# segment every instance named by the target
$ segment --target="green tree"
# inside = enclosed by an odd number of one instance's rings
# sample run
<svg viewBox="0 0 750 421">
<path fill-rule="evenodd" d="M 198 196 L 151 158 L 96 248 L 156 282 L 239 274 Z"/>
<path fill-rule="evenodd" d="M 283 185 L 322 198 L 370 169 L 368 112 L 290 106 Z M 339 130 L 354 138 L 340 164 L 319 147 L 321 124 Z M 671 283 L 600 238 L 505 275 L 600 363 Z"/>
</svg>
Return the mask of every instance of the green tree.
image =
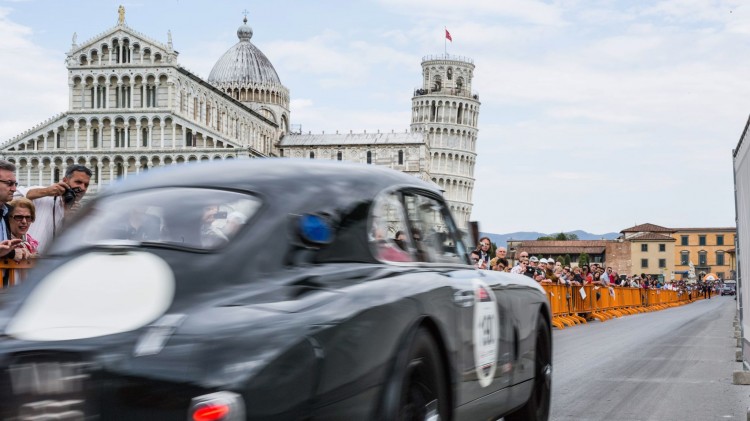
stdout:
<svg viewBox="0 0 750 421">
<path fill-rule="evenodd" d="M 581 253 L 578 260 L 578 264 L 579 268 L 580 266 L 589 265 L 589 255 L 586 253 Z"/>
<path fill-rule="evenodd" d="M 578 240 L 578 236 L 572 233 L 568 234 L 561 232 L 554 235 L 548 235 L 542 236 L 537 238 L 537 240 L 544 241 L 561 241 Z"/>
<path fill-rule="evenodd" d="M 566 266 L 570 267 L 571 263 L 571 257 L 569 254 L 565 254 L 563 258 L 563 265 Z"/>
</svg>

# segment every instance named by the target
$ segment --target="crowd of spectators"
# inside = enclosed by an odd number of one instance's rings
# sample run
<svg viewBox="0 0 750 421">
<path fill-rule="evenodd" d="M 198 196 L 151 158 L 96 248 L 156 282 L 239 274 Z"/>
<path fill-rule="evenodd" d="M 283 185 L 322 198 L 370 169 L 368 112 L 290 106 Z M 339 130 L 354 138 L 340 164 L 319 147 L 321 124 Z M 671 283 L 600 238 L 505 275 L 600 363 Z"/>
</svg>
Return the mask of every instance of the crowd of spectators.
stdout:
<svg viewBox="0 0 750 421">
<path fill-rule="evenodd" d="M 561 258 L 556 259 L 531 256 L 525 251 L 520 251 L 516 263 L 512 266 L 506 256 L 507 252 L 506 247 L 497 247 L 494 258 L 489 257 L 492 244 L 488 237 L 482 237 L 476 250 L 472 252 L 472 260 L 476 268 L 480 269 L 501 271 L 525 275 L 544 285 L 554 285 L 559 284 L 573 286 L 594 285 L 604 287 L 618 286 L 648 289 L 660 289 L 693 292 L 698 291 L 702 293 L 708 288 L 704 283 L 693 285 L 687 283 L 683 280 L 665 282 L 658 277 L 646 273 L 627 275 L 620 275 L 611 267 L 606 267 L 599 263 L 584 264 L 580 266 L 565 265 Z"/>
</svg>

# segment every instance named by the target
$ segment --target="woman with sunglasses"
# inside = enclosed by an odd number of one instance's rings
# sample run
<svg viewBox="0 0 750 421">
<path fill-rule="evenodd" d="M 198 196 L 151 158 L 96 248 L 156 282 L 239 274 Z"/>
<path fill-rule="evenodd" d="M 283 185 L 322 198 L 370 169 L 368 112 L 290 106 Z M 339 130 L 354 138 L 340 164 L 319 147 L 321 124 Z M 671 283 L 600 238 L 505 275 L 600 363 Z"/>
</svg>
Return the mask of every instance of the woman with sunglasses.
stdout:
<svg viewBox="0 0 750 421">
<path fill-rule="evenodd" d="M 25 198 L 17 198 L 9 203 L 11 210 L 9 216 L 9 222 L 12 238 L 22 240 L 22 246 L 17 249 L 15 260 L 21 260 L 37 254 L 37 250 L 39 245 L 38 241 L 31 237 L 28 233 L 28 231 L 35 218 L 35 208 L 33 202 Z"/>
</svg>

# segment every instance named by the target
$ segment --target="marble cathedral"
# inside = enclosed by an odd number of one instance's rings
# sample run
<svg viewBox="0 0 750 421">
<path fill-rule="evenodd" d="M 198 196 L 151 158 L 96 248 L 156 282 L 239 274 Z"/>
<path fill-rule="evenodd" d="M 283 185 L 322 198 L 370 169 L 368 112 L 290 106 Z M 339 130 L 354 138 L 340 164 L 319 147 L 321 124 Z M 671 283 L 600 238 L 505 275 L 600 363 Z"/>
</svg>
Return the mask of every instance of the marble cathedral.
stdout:
<svg viewBox="0 0 750 421">
<path fill-rule="evenodd" d="M 387 166 L 432 181 L 441 187 L 459 225 L 464 228 L 471 214 L 479 107 L 478 95 L 472 91 L 474 65 L 471 59 L 449 55 L 429 56 L 422 58 L 422 86 L 413 92 L 411 127 L 405 132 L 306 134 L 290 129 L 290 95 L 268 58 L 250 41 L 253 34 L 245 19 L 237 32 L 239 41 L 217 60 L 206 81 L 180 65 L 169 33 L 166 44 L 151 38 L 128 26 L 121 6 L 117 25 L 87 41 L 78 44 L 75 34 L 66 59 L 69 89 L 68 110 L 35 126 L 0 145 L 0 157 L 17 164 L 17 179 L 21 185 L 47 185 L 60 180 L 67 166 L 74 163 L 86 165 L 94 172 L 90 192 L 94 193 L 117 179 L 156 167 L 186 162 L 267 157 L 343 160 Z"/>
</svg>

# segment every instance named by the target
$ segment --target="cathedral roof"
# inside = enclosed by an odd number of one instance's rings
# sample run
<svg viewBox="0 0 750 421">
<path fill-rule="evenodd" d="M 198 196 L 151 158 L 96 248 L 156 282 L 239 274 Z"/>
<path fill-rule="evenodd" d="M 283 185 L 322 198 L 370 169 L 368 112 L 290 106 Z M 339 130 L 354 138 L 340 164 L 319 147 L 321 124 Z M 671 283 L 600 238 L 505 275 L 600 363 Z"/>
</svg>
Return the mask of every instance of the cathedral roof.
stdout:
<svg viewBox="0 0 750 421">
<path fill-rule="evenodd" d="M 237 32 L 239 42 L 229 49 L 215 64 L 208 77 L 208 82 L 215 85 L 236 84 L 244 85 L 248 84 L 281 85 L 279 77 L 270 61 L 250 40 L 253 34 L 252 30 L 247 24 L 246 17 Z"/>
<path fill-rule="evenodd" d="M 381 133 L 317 134 L 291 134 L 284 137 L 279 144 L 280 147 L 307 146 L 338 145 L 354 146 L 359 145 L 409 144 L 424 144 L 424 134 L 416 132 L 408 132 L 406 133 Z"/>
</svg>

